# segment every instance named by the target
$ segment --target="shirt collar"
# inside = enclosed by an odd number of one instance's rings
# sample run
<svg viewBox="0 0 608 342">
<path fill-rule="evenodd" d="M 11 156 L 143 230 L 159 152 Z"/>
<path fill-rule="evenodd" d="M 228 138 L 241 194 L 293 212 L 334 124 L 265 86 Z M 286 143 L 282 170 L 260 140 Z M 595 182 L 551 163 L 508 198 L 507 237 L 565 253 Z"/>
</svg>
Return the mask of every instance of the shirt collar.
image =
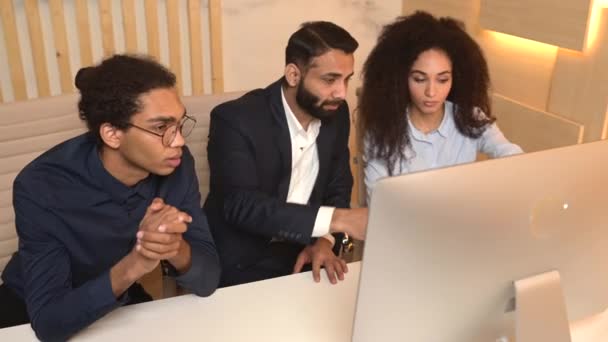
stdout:
<svg viewBox="0 0 608 342">
<path fill-rule="evenodd" d="M 431 133 L 437 132 L 441 137 L 445 138 L 449 136 L 450 131 L 452 131 L 454 127 L 453 110 L 453 104 L 449 101 L 444 101 L 444 113 L 442 121 L 437 129 Z M 418 140 L 425 140 L 424 134 L 415 127 L 411 121 L 409 114 L 409 109 L 406 112 L 409 126 L 413 136 Z"/>
<path fill-rule="evenodd" d="M 89 154 L 87 164 L 88 162 L 89 172 L 93 179 L 97 180 L 102 190 L 108 193 L 112 199 L 114 201 L 119 204 L 124 204 L 127 200 L 130 197 L 137 194 L 145 198 L 151 198 L 154 193 L 155 184 L 154 180 L 158 177 L 151 174 L 145 179 L 139 182 L 134 187 L 129 187 L 121 182 L 109 173 L 103 165 L 99 155 L 99 150 L 96 145 Z"/>
<path fill-rule="evenodd" d="M 437 129 L 437 131 L 441 136 L 445 138 L 449 136 L 449 132 L 453 129 L 454 125 L 453 112 L 453 104 L 449 101 L 445 101 L 444 106 L 444 115 L 442 121 L 440 125 Z"/>
</svg>

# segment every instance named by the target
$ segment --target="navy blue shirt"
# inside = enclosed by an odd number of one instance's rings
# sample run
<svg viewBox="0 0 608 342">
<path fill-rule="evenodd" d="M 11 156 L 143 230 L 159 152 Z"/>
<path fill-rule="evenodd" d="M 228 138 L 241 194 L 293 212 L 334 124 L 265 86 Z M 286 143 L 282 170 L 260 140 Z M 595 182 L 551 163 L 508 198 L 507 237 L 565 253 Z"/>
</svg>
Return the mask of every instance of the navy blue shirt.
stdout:
<svg viewBox="0 0 608 342">
<path fill-rule="evenodd" d="M 191 245 L 192 261 L 190 269 L 185 273 L 176 277 L 178 284 L 198 295 L 211 295 L 219 281 L 220 269 L 218 257 L 206 219 L 200 207 L 200 193 L 192 156 L 187 148 L 183 147 L 182 164 L 168 176 L 151 175 L 132 187 L 126 186 L 111 175 L 103 166 L 94 140 L 87 133 L 60 144 L 40 156 L 22 170 L 14 182 L 13 199 L 19 243 L 18 251 L 11 259 L 2 275 L 4 283 L 25 300 L 32 326 L 38 337 L 44 340 L 63 340 L 90 324 L 112 310 L 128 302 L 128 291 L 117 300 L 111 288 L 110 269 L 133 249 L 139 225 L 148 207 L 155 197 L 160 197 L 167 203 L 191 215 L 193 220 L 183 238 Z"/>
</svg>

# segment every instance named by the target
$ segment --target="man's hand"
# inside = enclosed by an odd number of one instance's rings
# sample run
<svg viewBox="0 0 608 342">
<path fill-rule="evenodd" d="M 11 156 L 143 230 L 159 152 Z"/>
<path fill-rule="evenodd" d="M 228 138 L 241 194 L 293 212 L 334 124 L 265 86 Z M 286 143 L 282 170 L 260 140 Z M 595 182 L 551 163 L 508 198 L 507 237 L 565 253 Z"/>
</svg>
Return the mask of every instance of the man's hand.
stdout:
<svg viewBox="0 0 608 342">
<path fill-rule="evenodd" d="M 131 285 L 143 276 L 156 268 L 160 262 L 160 260 L 147 258 L 136 250 L 135 246 L 129 254 L 128 254 L 112 267 L 110 271 L 110 279 L 113 293 L 117 298 L 123 294 Z"/>
<path fill-rule="evenodd" d="M 187 230 L 187 224 L 193 221 L 191 216 L 184 212 L 180 211 L 174 207 L 166 204 L 159 198 L 155 198 L 149 207 L 140 225 L 140 229 L 137 234 L 137 239 L 136 250 L 141 254 L 147 258 L 157 260 L 168 260 L 179 271 L 184 271 L 190 268 L 191 253 L 189 244 L 183 240 L 182 236 Z"/>
<path fill-rule="evenodd" d="M 146 274 L 154 270 L 162 260 L 167 259 L 179 270 L 190 268 L 191 257 L 190 246 L 182 239 L 182 235 L 187 229 L 187 224 L 193 220 L 189 215 L 167 204 L 160 198 L 155 198 L 148 208 L 140 224 L 140 229 L 137 234 L 137 242 L 132 251 L 111 268 L 110 274 L 113 292 L 116 297 L 120 296 L 136 281 Z"/>
<path fill-rule="evenodd" d="M 351 209 L 335 209 L 330 225 L 330 232 L 334 233 L 335 232 L 346 233 L 351 237 L 358 240 L 364 240 L 366 232 L 368 219 L 368 208 L 353 208 Z"/>
<path fill-rule="evenodd" d="M 323 265 L 327 273 L 329 279 L 332 284 L 337 284 L 337 279 L 344 280 L 344 273 L 348 273 L 348 268 L 345 261 L 336 256 L 333 252 L 331 242 L 324 238 L 319 238 L 315 243 L 304 248 L 297 258 L 294 268 L 293 273 L 299 273 L 304 265 L 312 262 L 312 267 L 313 277 L 315 282 L 320 282 L 320 269 Z"/>
</svg>

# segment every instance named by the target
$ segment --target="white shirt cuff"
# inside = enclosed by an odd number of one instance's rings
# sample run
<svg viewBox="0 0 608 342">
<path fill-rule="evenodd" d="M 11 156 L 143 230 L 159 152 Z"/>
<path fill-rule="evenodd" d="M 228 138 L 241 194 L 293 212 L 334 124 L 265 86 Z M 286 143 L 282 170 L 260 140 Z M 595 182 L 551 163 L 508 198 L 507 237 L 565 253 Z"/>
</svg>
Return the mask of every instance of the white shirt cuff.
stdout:
<svg viewBox="0 0 608 342">
<path fill-rule="evenodd" d="M 331 241 L 335 243 L 335 239 L 329 234 L 331 222 L 335 207 L 321 206 L 316 216 L 315 223 L 313 228 L 312 237 L 324 237 Z M 330 235 L 331 239 L 328 237 L 325 235 Z"/>
</svg>

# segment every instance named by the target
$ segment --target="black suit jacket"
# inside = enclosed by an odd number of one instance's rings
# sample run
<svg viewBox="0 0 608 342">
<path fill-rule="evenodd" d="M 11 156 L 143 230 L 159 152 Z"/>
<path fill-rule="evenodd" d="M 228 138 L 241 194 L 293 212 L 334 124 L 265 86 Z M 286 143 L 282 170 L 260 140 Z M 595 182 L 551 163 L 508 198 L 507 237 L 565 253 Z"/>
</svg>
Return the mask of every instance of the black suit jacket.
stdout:
<svg viewBox="0 0 608 342">
<path fill-rule="evenodd" d="M 311 243 L 311 235 L 319 207 L 323 205 L 344 208 L 349 208 L 353 181 L 350 169 L 348 142 L 350 125 L 348 105 L 344 103 L 334 117 L 323 122 L 316 142 L 319 159 L 319 172 L 308 205 L 286 203 L 292 164 L 290 136 L 281 96 L 281 79 L 266 88 L 254 90 L 235 100 L 224 103 L 213 109 L 211 116 L 208 150 L 208 157 L 210 169 L 210 191 L 204 206 L 221 260 L 224 274 L 255 264 L 266 252 L 271 240 L 277 238 L 293 243 L 293 260 L 288 261 L 292 266 L 295 261 L 295 255 L 307 244 Z"/>
</svg>

